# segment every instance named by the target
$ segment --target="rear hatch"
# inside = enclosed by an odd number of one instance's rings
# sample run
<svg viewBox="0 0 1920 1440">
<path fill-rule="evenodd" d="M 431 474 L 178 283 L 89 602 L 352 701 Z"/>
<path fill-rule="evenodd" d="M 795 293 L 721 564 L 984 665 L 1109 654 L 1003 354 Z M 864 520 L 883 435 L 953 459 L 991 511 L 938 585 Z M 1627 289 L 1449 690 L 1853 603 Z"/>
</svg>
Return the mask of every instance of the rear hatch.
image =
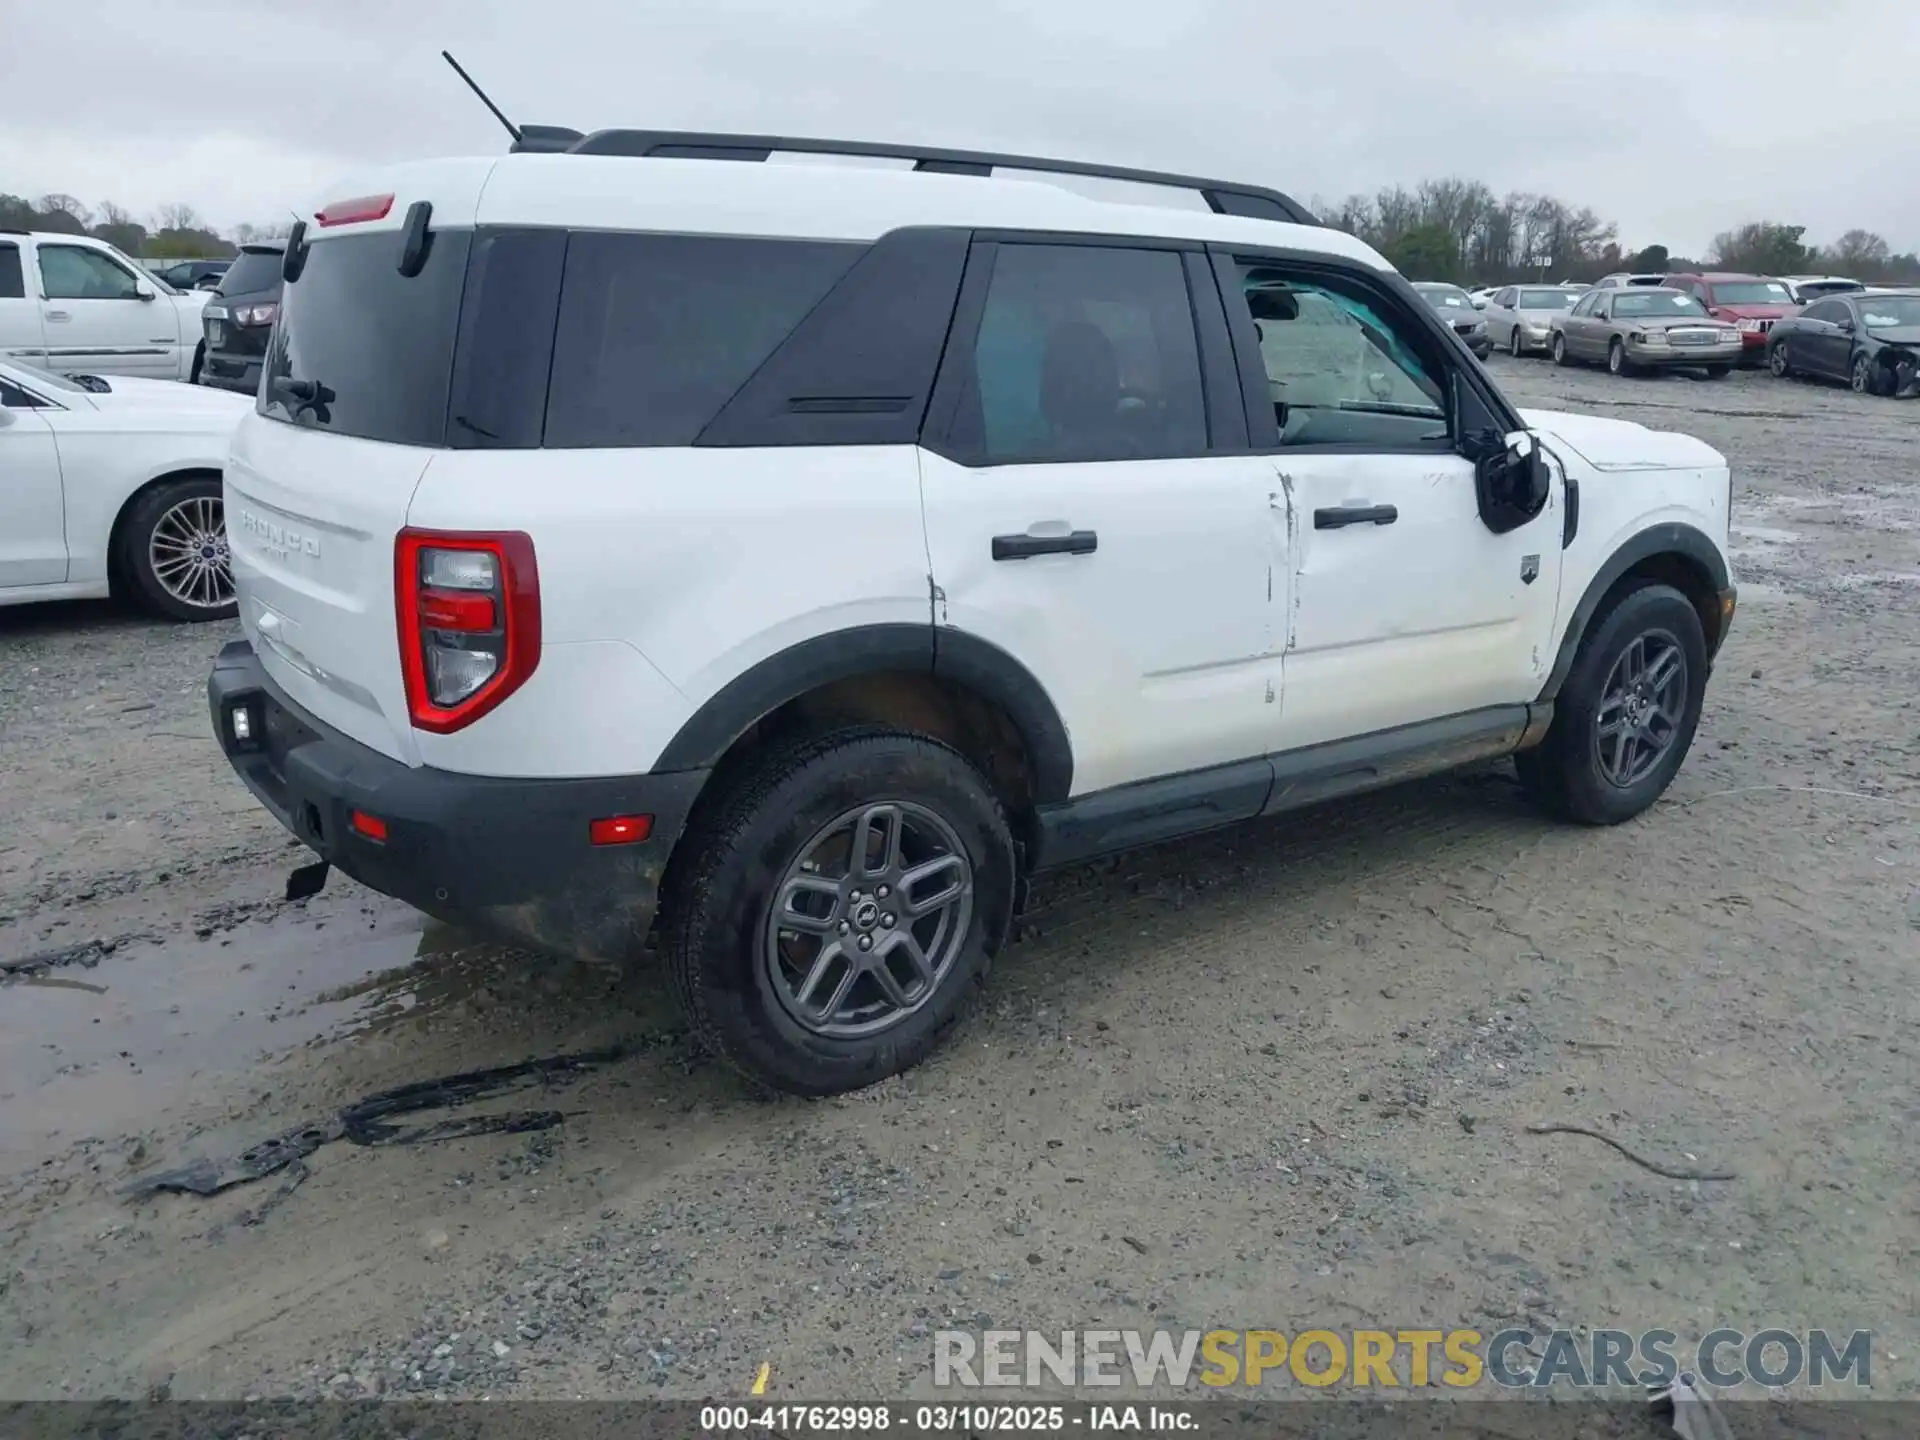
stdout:
<svg viewBox="0 0 1920 1440">
<path fill-rule="evenodd" d="M 406 166 L 383 174 L 376 188 L 394 193 L 388 212 L 331 228 L 309 223 L 305 265 L 282 291 L 256 410 L 238 427 L 226 470 L 226 516 L 243 628 L 271 679 L 296 704 L 327 725 L 390 757 L 418 764 L 400 661 L 394 597 L 395 543 L 417 486 L 445 439 L 449 390 L 471 234 L 470 227 L 480 185 L 492 161 L 441 163 L 427 185 L 406 186 Z M 418 275 L 400 274 L 401 225 L 413 199 L 433 203 L 433 237 Z"/>
<path fill-rule="evenodd" d="M 258 360 L 265 352 L 282 286 L 281 277 L 283 250 L 279 246 L 247 245 L 229 268 L 202 313 L 209 356 Z"/>
</svg>

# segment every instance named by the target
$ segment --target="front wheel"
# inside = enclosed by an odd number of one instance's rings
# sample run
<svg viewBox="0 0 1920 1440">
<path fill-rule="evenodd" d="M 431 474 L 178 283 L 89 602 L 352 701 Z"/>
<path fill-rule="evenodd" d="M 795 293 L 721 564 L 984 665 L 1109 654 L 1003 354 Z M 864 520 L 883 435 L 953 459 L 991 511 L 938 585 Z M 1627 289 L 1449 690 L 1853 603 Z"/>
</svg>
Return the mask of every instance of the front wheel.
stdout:
<svg viewBox="0 0 1920 1440">
<path fill-rule="evenodd" d="M 1877 395 L 1881 392 L 1878 376 L 1870 359 L 1864 352 L 1855 357 L 1851 368 L 1850 377 L 1851 388 L 1856 394 Z"/>
<path fill-rule="evenodd" d="M 1731 372 L 1731 366 L 1725 365 L 1711 365 L 1704 368 L 1708 380 L 1721 380 L 1727 378 Z"/>
<path fill-rule="evenodd" d="M 663 901 L 661 947 L 682 1009 L 702 1044 L 758 1085 L 795 1095 L 826 1096 L 865 1087 L 916 1065 L 934 1050 L 980 988 L 1010 923 L 1015 877 L 1014 847 L 1002 808 L 978 772 L 959 754 L 923 736 L 862 727 L 772 750 L 727 781 L 682 840 L 684 858 Z"/>
<path fill-rule="evenodd" d="M 1523 357 L 1524 347 L 1520 326 L 1516 324 L 1510 332 L 1508 344 L 1508 351 L 1511 357 L 1517 359 Z"/>
<path fill-rule="evenodd" d="M 1568 353 L 1564 334 L 1555 332 L 1551 344 L 1551 355 L 1555 364 L 1564 367 L 1571 363 Z"/>
<path fill-rule="evenodd" d="M 1642 813 L 1665 791 L 1685 758 L 1700 718 L 1708 670 L 1704 633 L 1696 610 L 1680 592 L 1667 585 L 1647 582 L 1621 596 L 1584 638 L 1556 703 L 1554 719 L 1542 745 L 1516 757 L 1516 767 L 1527 790 L 1550 811 L 1580 823 L 1611 826 Z"/>
<path fill-rule="evenodd" d="M 1767 362 L 1770 373 L 1776 378 L 1787 379 L 1793 376 L 1793 366 L 1787 341 L 1780 341 L 1771 346 L 1768 352 Z"/>
<path fill-rule="evenodd" d="M 1610 374 L 1623 377 L 1633 374 L 1635 368 L 1627 358 L 1623 341 L 1617 338 L 1608 345 L 1607 367 Z"/>
<path fill-rule="evenodd" d="M 120 528 L 120 567 L 140 600 L 152 610 L 172 618 L 191 621 L 208 621 L 233 617 L 237 609 L 224 516 L 221 480 L 209 474 L 157 484 L 137 498 Z"/>
</svg>

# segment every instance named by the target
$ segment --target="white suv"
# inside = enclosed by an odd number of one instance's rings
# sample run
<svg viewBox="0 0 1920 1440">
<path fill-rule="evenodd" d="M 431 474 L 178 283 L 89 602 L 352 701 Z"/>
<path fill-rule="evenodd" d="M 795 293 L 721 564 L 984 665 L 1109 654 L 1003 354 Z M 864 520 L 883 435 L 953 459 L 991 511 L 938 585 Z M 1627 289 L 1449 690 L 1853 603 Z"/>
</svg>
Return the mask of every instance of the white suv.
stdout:
<svg viewBox="0 0 1920 1440">
<path fill-rule="evenodd" d="M 728 1061 L 770 1087 L 822 1095 L 868 1084 L 924 1058 L 982 983 L 1032 872 L 1506 754 L 1548 808 L 1589 824 L 1626 820 L 1655 801 L 1684 759 L 1734 603 L 1726 553 L 1730 476 L 1723 456 L 1694 439 L 1613 420 L 1515 410 L 1449 327 L 1377 253 L 1269 191 L 1125 171 L 1132 204 L 1066 189 L 1087 167 L 1027 159 L 756 138 L 601 132 L 555 152 L 415 164 L 364 177 L 297 229 L 257 410 L 239 426 L 224 479 L 244 638 L 221 653 L 208 685 L 216 735 L 250 789 L 327 863 L 425 910 L 569 954 L 628 961 L 653 937 L 695 1030 Z M 913 169 L 776 163 L 787 150 L 893 154 Z"/>
<path fill-rule="evenodd" d="M 81 373 L 183 381 L 197 380 L 203 351 L 201 314 L 209 292 L 174 290 L 107 242 L 85 236 L 0 229 L 0 358 L 64 375 Z"/>
</svg>

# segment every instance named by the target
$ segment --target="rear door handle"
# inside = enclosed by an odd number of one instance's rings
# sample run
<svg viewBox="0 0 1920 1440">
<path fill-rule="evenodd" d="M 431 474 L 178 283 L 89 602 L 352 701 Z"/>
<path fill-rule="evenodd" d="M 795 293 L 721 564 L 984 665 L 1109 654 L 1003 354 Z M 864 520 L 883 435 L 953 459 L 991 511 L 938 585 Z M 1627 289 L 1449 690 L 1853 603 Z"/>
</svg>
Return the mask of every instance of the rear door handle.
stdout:
<svg viewBox="0 0 1920 1440">
<path fill-rule="evenodd" d="M 1065 534 L 1041 535 L 1022 533 L 993 536 L 991 543 L 991 554 L 994 561 L 1015 560 L 1050 554 L 1091 554 L 1097 549 L 1097 533 L 1090 530 L 1076 530 Z"/>
<path fill-rule="evenodd" d="M 1316 529 L 1335 529 L 1355 524 L 1370 523 L 1376 525 L 1387 525 L 1397 521 L 1397 507 L 1390 505 L 1372 505 L 1320 508 L 1314 510 L 1314 524 Z"/>
</svg>

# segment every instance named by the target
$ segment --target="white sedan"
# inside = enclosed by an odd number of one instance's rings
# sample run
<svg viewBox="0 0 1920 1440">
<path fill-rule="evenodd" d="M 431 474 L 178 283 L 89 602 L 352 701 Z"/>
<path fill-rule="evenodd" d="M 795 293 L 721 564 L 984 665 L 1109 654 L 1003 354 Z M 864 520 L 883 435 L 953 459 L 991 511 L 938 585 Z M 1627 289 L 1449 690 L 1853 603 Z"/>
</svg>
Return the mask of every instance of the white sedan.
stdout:
<svg viewBox="0 0 1920 1440">
<path fill-rule="evenodd" d="M 207 621 L 236 613 L 222 503 L 222 468 L 232 432 L 253 402 L 243 395 L 176 382 L 118 377 L 64 377 L 0 361 L 0 605 L 123 594 L 166 616 Z"/>
</svg>

